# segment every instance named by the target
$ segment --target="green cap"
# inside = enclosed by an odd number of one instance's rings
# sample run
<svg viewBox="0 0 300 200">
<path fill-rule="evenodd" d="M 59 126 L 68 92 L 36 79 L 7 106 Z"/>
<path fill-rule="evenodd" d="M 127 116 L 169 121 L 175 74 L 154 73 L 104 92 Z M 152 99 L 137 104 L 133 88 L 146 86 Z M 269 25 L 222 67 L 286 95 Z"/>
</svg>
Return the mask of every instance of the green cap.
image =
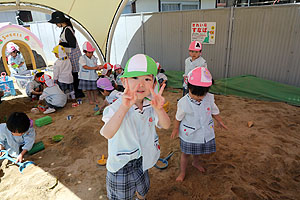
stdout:
<svg viewBox="0 0 300 200">
<path fill-rule="evenodd" d="M 155 76 L 157 75 L 157 67 L 155 61 L 150 57 L 146 55 L 142 54 L 136 54 L 128 60 L 125 67 L 124 74 L 120 77 L 134 77 L 146 75 L 151 75 L 151 74 Z"/>
</svg>

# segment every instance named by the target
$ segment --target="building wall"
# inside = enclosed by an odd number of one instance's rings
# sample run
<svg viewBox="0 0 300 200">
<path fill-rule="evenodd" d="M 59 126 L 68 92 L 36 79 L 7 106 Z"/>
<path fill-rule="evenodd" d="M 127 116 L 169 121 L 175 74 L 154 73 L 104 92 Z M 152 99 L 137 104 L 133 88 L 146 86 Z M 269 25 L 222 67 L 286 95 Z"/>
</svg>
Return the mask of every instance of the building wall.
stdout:
<svg viewBox="0 0 300 200">
<path fill-rule="evenodd" d="M 214 0 L 201 0 L 201 9 L 211 9 L 216 8 L 216 1 Z"/>
<path fill-rule="evenodd" d="M 188 56 L 188 47 L 191 40 L 191 22 L 216 22 L 216 44 L 204 44 L 202 55 L 208 63 L 208 67 L 216 79 L 227 77 L 232 77 L 242 75 L 254 75 L 261 78 L 297 86 L 300 86 L 300 70 L 299 66 L 300 60 L 300 14 L 299 16 L 300 5 L 292 5 L 253 7 L 224 8 L 205 10 L 174 12 L 167 12 L 130 15 L 125 15 L 121 17 L 115 31 L 111 51 L 111 63 L 115 64 L 117 63 L 123 66 L 129 58 L 137 53 L 144 53 L 152 57 L 157 61 L 161 63 L 166 70 L 172 70 L 183 71 L 184 67 L 184 61 Z"/>
<path fill-rule="evenodd" d="M 17 24 L 16 17 L 16 11 L 7 11 L 5 12 L 0 12 L 0 23 L 9 22 L 11 22 L 13 24 Z"/>
<path fill-rule="evenodd" d="M 137 13 L 144 12 L 156 12 L 160 11 L 158 9 L 158 0 L 137 0 L 136 3 L 136 11 Z"/>
</svg>

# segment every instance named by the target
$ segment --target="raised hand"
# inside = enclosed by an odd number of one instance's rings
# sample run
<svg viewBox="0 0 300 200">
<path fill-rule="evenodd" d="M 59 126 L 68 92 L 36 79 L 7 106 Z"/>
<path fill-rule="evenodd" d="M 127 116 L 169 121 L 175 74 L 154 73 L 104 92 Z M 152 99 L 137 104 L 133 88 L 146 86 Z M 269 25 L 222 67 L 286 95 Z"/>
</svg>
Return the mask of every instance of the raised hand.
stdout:
<svg viewBox="0 0 300 200">
<path fill-rule="evenodd" d="M 133 89 L 135 90 L 130 90 L 128 82 L 128 80 L 129 79 L 125 78 L 125 88 L 122 98 L 122 103 L 125 107 L 129 108 L 134 104 L 135 104 L 137 99 L 137 95 L 136 93 L 139 88 L 139 84 L 137 84 L 137 86 Z"/>
<path fill-rule="evenodd" d="M 163 92 L 166 85 L 167 84 L 163 84 L 163 85 L 160 90 L 158 94 L 155 93 L 153 88 L 151 87 L 149 88 L 152 95 L 151 104 L 153 108 L 158 110 L 163 108 L 163 106 L 165 102 L 165 100 L 163 96 L 162 95 Z"/>
</svg>

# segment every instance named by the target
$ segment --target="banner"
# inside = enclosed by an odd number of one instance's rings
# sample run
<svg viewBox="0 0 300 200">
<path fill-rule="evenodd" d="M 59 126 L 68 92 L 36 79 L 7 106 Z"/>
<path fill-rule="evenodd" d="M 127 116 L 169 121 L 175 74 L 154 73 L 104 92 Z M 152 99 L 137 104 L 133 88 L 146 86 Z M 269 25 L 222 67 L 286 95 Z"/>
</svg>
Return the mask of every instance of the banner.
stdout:
<svg viewBox="0 0 300 200">
<path fill-rule="evenodd" d="M 202 44 L 215 44 L 216 23 L 217 22 L 192 22 L 191 25 L 191 41 L 199 40 Z"/>
</svg>

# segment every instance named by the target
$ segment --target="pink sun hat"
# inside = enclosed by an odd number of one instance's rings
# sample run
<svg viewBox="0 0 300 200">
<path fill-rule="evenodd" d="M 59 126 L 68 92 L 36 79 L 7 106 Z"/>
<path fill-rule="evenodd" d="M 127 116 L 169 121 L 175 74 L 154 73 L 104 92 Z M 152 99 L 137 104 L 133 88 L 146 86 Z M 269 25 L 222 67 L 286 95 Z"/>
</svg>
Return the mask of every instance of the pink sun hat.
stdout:
<svg viewBox="0 0 300 200">
<path fill-rule="evenodd" d="M 117 64 L 114 65 L 114 70 L 121 69 L 122 68 L 121 65 Z"/>
<path fill-rule="evenodd" d="M 198 41 L 194 41 L 192 42 L 191 42 L 189 46 L 189 50 L 194 51 L 201 51 L 202 49 L 202 44 Z"/>
<path fill-rule="evenodd" d="M 90 42 L 86 41 L 87 42 L 84 42 L 83 46 L 83 50 L 87 51 L 88 52 L 94 52 L 95 50 L 95 49 Z"/>
<path fill-rule="evenodd" d="M 208 87 L 212 85 L 212 78 L 211 74 L 207 68 L 203 67 L 198 67 L 189 72 L 188 77 L 188 82 L 193 85 L 198 86 L 204 87 Z"/>
<path fill-rule="evenodd" d="M 111 81 L 107 78 L 101 78 L 97 80 L 97 87 L 102 89 L 105 90 L 113 90 L 114 88 L 112 85 Z"/>
</svg>

